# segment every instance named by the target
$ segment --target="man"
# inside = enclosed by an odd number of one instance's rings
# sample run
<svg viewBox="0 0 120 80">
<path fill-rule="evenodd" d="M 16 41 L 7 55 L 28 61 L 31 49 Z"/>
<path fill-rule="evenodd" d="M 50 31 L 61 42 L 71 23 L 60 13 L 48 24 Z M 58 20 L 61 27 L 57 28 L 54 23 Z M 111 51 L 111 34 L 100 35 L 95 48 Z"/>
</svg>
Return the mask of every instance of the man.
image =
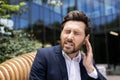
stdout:
<svg viewBox="0 0 120 80">
<path fill-rule="evenodd" d="M 88 17 L 82 12 L 76 11 L 72 11 L 66 15 L 63 20 L 62 25 L 62 29 L 60 37 L 61 43 L 60 41 L 60 45 L 55 46 L 47 48 L 42 48 L 38 50 L 31 70 L 29 79 L 32 80 L 106 80 L 104 76 L 98 71 L 93 60 L 93 56 L 92 49 L 91 45 L 89 41 L 90 31 L 90 21 Z M 87 49 L 87 51 L 84 55 L 81 51 L 81 49 L 83 45 L 85 45 Z"/>
</svg>

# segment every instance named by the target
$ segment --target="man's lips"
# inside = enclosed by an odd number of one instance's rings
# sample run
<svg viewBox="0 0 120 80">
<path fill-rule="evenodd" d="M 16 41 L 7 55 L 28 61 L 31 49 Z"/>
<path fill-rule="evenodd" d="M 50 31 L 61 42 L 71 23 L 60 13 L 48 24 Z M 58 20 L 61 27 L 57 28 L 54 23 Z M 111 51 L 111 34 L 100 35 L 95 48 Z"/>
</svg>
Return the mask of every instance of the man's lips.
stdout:
<svg viewBox="0 0 120 80">
<path fill-rule="evenodd" d="M 72 47 L 74 44 L 71 42 L 65 42 L 64 45 L 66 47 Z"/>
</svg>

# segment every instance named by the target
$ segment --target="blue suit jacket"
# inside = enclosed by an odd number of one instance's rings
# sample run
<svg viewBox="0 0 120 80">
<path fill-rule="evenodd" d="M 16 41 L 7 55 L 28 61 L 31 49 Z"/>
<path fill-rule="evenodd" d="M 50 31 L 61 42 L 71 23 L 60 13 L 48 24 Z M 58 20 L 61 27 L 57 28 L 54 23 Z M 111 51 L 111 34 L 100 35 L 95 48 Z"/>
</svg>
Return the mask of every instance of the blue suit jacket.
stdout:
<svg viewBox="0 0 120 80">
<path fill-rule="evenodd" d="M 60 45 L 48 48 L 42 48 L 38 50 L 32 66 L 29 78 L 29 80 L 68 80 L 67 68 L 66 65 L 65 60 L 62 54 L 62 50 L 60 46 L 58 46 Z M 82 63 L 82 59 L 80 63 L 81 75 L 81 79 L 83 80 L 96 80 L 94 79 L 92 78 L 88 76 L 88 75 L 85 68 Z M 98 80 L 106 80 L 97 69 L 98 75 L 98 79 L 95 79 Z M 95 68 L 97 67 L 94 64 Z"/>
</svg>

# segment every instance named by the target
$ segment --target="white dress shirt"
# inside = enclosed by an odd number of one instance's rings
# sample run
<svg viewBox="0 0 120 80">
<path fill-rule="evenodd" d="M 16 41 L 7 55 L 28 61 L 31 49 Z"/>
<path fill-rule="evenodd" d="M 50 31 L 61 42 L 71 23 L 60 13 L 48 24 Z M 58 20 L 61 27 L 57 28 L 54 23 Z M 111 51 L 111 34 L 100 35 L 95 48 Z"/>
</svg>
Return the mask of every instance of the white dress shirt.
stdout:
<svg viewBox="0 0 120 80">
<path fill-rule="evenodd" d="M 80 66 L 79 65 L 81 64 L 79 64 L 81 60 L 81 55 L 80 51 L 79 53 L 76 57 L 72 59 L 63 51 L 62 52 L 63 56 L 64 56 L 67 68 L 68 76 L 68 80 L 81 80 L 81 75 L 80 77 L 81 73 L 80 74 L 81 70 L 80 72 Z M 98 77 L 96 69 L 94 67 L 94 71 L 92 73 L 88 73 L 89 76 L 96 79 Z"/>
</svg>

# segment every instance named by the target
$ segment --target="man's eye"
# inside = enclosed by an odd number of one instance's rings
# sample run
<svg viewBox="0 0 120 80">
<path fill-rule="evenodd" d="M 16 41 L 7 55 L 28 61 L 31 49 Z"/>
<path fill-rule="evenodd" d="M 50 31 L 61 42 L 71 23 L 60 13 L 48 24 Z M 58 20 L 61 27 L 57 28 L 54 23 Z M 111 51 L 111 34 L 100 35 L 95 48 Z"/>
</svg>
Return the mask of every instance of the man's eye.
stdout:
<svg viewBox="0 0 120 80">
<path fill-rule="evenodd" d="M 70 30 L 66 30 L 65 33 L 68 33 L 66 34 L 70 33 Z"/>
<path fill-rule="evenodd" d="M 78 32 L 74 32 L 75 35 L 80 35 L 80 33 Z"/>
</svg>

